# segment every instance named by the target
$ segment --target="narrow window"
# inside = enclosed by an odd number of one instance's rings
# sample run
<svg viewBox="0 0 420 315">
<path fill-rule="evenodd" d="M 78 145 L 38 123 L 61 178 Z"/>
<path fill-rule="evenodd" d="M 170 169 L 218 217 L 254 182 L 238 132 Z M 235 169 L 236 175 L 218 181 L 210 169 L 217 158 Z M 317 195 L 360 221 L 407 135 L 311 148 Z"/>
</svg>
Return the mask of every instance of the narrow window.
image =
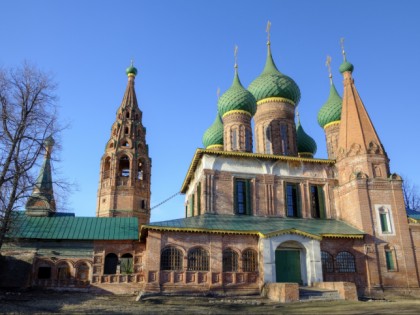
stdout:
<svg viewBox="0 0 420 315">
<path fill-rule="evenodd" d="M 379 216 L 381 228 L 382 233 L 392 233 L 391 226 L 389 210 L 383 207 L 380 207 L 379 210 Z"/>
<path fill-rule="evenodd" d="M 232 150 L 236 150 L 238 149 L 237 136 L 237 130 L 235 127 L 232 131 L 232 137 L 231 141 L 232 145 Z"/>
<path fill-rule="evenodd" d="M 130 113 L 128 112 L 126 112 L 126 118 L 130 118 Z"/>
<path fill-rule="evenodd" d="M 146 203 L 144 199 L 142 200 L 141 201 L 141 208 L 144 209 L 146 208 Z"/>
<path fill-rule="evenodd" d="M 265 126 L 264 133 L 265 131 L 265 153 L 267 154 L 271 154 L 272 152 L 271 132 L 271 127 L 269 126 Z"/>
<path fill-rule="evenodd" d="M 238 269 L 238 254 L 234 251 L 231 249 L 229 248 L 223 251 L 222 263 L 223 265 L 223 272 L 236 272 Z"/>
<path fill-rule="evenodd" d="M 387 245 L 385 248 L 385 254 L 387 269 L 389 271 L 396 271 L 396 265 L 395 260 L 394 249 L 391 247 Z"/>
<path fill-rule="evenodd" d="M 133 257 L 131 254 L 127 253 L 121 256 L 120 265 L 120 272 L 124 274 L 129 274 L 133 273 Z"/>
<path fill-rule="evenodd" d="M 191 250 L 188 254 L 188 268 L 186 268 L 190 271 L 209 271 L 209 256 L 208 252 L 204 249 L 200 247 L 199 248 L 195 248 Z"/>
<path fill-rule="evenodd" d="M 117 267 L 118 263 L 118 257 L 117 255 L 113 253 L 110 253 L 106 255 L 105 259 L 104 274 L 116 274 Z"/>
<path fill-rule="evenodd" d="M 197 215 L 201 215 L 201 182 L 199 182 L 197 186 Z"/>
<path fill-rule="evenodd" d="M 51 277 L 51 267 L 48 266 L 38 267 L 38 279 L 50 279 Z"/>
<path fill-rule="evenodd" d="M 337 272 L 344 273 L 351 273 L 356 272 L 355 261 L 354 257 L 351 253 L 347 252 L 341 252 L 337 254 L 336 259 L 336 268 Z"/>
<path fill-rule="evenodd" d="M 245 215 L 251 215 L 252 210 L 251 209 L 251 194 L 250 181 L 245 179 L 235 179 L 235 184 L 234 182 L 235 188 L 234 196 L 235 198 L 235 212 L 236 214 Z"/>
<path fill-rule="evenodd" d="M 319 186 L 311 185 L 310 188 L 311 207 L 312 217 L 315 218 L 319 218 L 323 219 L 326 217 L 325 214 L 325 203 L 323 187 Z"/>
<path fill-rule="evenodd" d="M 321 251 L 321 257 L 323 273 L 333 273 L 334 271 L 334 266 L 333 259 L 332 255 L 327 252 L 323 251 Z"/>
<path fill-rule="evenodd" d="M 251 152 L 252 150 L 252 137 L 251 133 L 249 129 L 246 129 L 245 132 L 245 147 L 247 152 Z"/>
<path fill-rule="evenodd" d="M 283 124 L 281 124 L 280 127 L 281 145 L 283 155 L 289 155 L 289 151 L 288 136 L 288 130 L 287 125 Z"/>
<path fill-rule="evenodd" d="M 243 268 L 243 272 L 254 272 L 258 271 L 258 256 L 256 251 L 251 249 L 248 249 L 243 252 L 242 257 Z"/>
<path fill-rule="evenodd" d="M 104 164 L 104 168 L 103 177 L 105 179 L 110 177 L 110 165 L 111 165 L 110 161 L 110 157 L 107 157 L 105 160 Z"/>
<path fill-rule="evenodd" d="M 139 161 L 138 168 L 137 179 L 139 180 L 143 180 L 144 176 L 143 171 L 143 165 L 141 161 Z"/>
<path fill-rule="evenodd" d="M 287 183 L 286 186 L 286 215 L 289 217 L 299 217 L 301 216 L 300 211 L 300 200 L 299 187 L 297 184 Z"/>
<path fill-rule="evenodd" d="M 129 128 L 127 127 L 124 128 L 124 132 L 127 136 L 129 133 Z"/>
<path fill-rule="evenodd" d="M 164 249 L 161 254 L 161 270 L 182 270 L 182 263 L 183 257 L 182 252 L 178 249 L 174 247 L 171 246 Z"/>
</svg>

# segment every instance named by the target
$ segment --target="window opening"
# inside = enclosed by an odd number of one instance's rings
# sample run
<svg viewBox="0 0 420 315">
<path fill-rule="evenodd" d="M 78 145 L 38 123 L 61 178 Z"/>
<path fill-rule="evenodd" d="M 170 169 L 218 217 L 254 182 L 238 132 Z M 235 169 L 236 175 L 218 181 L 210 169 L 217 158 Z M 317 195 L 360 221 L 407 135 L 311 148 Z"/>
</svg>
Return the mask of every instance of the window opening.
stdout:
<svg viewBox="0 0 420 315">
<path fill-rule="evenodd" d="M 163 250 L 161 256 L 161 270 L 182 270 L 182 263 L 183 257 L 182 252 L 178 249 L 174 247 L 168 247 Z"/>
<path fill-rule="evenodd" d="M 81 263 L 77 268 L 76 278 L 79 280 L 85 281 L 88 280 L 89 276 L 89 268 L 85 263 Z"/>
<path fill-rule="evenodd" d="M 232 131 L 232 150 L 236 150 L 238 149 L 237 138 L 237 130 L 235 127 Z"/>
<path fill-rule="evenodd" d="M 119 164 L 120 176 L 125 177 L 129 177 L 130 173 L 130 162 L 128 157 L 126 156 L 124 156 L 120 158 Z"/>
<path fill-rule="evenodd" d="M 110 157 L 107 157 L 105 160 L 104 165 L 104 169 L 103 178 L 105 179 L 110 177 Z"/>
<path fill-rule="evenodd" d="M 118 257 L 117 255 L 113 253 L 110 253 L 106 255 L 105 259 L 104 274 L 116 274 L 118 262 Z"/>
<path fill-rule="evenodd" d="M 57 275 L 58 280 L 66 280 L 70 279 L 70 269 L 68 265 L 66 264 L 61 264 L 63 265 L 59 265 L 57 269 L 58 271 L 57 270 L 58 277 Z"/>
<path fill-rule="evenodd" d="M 245 129 L 245 145 L 246 151 L 251 152 L 252 150 L 252 137 L 251 133 L 249 129 Z"/>
<path fill-rule="evenodd" d="M 385 247 L 385 254 L 387 270 L 390 271 L 396 271 L 396 264 L 395 259 L 394 248 L 388 245 L 386 246 Z"/>
<path fill-rule="evenodd" d="M 191 250 L 188 254 L 188 265 L 187 269 L 190 271 L 209 271 L 209 256 L 208 252 L 204 249 L 200 247 L 201 248 L 195 248 Z"/>
<path fill-rule="evenodd" d="M 270 126 L 266 126 L 265 129 L 265 153 L 268 154 L 272 154 L 272 150 L 271 133 L 271 128 Z"/>
<path fill-rule="evenodd" d="M 254 272 L 258 271 L 258 259 L 257 252 L 251 249 L 250 249 L 243 251 L 242 258 L 243 268 L 242 268 L 244 272 Z"/>
<path fill-rule="evenodd" d="M 223 268 L 223 272 L 236 272 L 238 269 L 238 254 L 230 248 L 223 251 L 223 256 L 222 260 Z"/>
<path fill-rule="evenodd" d="M 51 277 L 51 267 L 48 266 L 38 267 L 38 279 L 50 279 Z"/>
<path fill-rule="evenodd" d="M 288 135 L 288 130 L 287 125 L 283 124 L 281 124 L 280 127 L 281 144 L 282 150 L 283 155 L 288 155 L 289 153 Z"/>
<path fill-rule="evenodd" d="M 321 255 L 322 267 L 324 274 L 327 273 L 333 273 L 334 271 L 334 263 L 332 255 L 327 252 L 323 251 L 321 251 Z"/>
<path fill-rule="evenodd" d="M 319 218 L 323 219 L 326 217 L 325 214 L 325 203 L 323 187 L 319 186 L 311 185 L 310 188 L 311 208 L 313 218 Z"/>
<path fill-rule="evenodd" d="M 137 176 L 138 180 L 143 180 L 143 165 L 141 161 L 139 161 L 138 168 L 138 172 Z"/>
<path fill-rule="evenodd" d="M 289 217 L 300 217 L 300 196 L 298 186 L 297 184 L 286 183 L 286 203 L 287 209 L 286 215 Z"/>
<path fill-rule="evenodd" d="M 127 253 L 121 256 L 120 265 L 120 272 L 124 274 L 132 274 L 133 272 L 133 257 L 131 254 Z"/>
<path fill-rule="evenodd" d="M 124 128 L 124 132 L 127 136 L 129 133 L 129 128 L 127 127 Z"/>
<path fill-rule="evenodd" d="M 235 210 L 236 214 L 245 215 L 251 215 L 252 210 L 251 209 L 251 192 L 250 181 L 245 179 L 235 179 L 234 187 L 235 191 L 234 190 L 235 202 Z"/>
<path fill-rule="evenodd" d="M 126 112 L 126 118 L 130 118 L 130 113 L 128 112 Z"/>
<path fill-rule="evenodd" d="M 201 199 L 201 182 L 199 182 L 197 186 L 197 215 L 201 215 L 201 201 L 200 203 Z"/>
<path fill-rule="evenodd" d="M 380 220 L 381 228 L 382 233 L 389 233 L 393 232 L 391 230 L 390 217 L 388 209 L 386 209 L 383 207 L 382 206 L 379 210 L 379 216 Z"/>
<path fill-rule="evenodd" d="M 351 273 L 356 272 L 355 261 L 354 257 L 351 253 L 347 252 L 341 252 L 337 254 L 336 259 L 336 271 L 342 273 Z"/>
</svg>

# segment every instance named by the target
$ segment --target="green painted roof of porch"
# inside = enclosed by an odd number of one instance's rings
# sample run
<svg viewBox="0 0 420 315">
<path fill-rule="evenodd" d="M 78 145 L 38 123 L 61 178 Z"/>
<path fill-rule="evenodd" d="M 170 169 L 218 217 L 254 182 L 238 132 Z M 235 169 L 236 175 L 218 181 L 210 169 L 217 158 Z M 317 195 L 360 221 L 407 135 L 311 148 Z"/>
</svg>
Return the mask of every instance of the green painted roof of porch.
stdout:
<svg viewBox="0 0 420 315">
<path fill-rule="evenodd" d="M 123 217 L 109 218 L 87 217 L 61 216 L 41 217 L 34 217 L 28 216 L 23 212 L 17 211 L 13 213 L 13 223 L 6 237 L 9 238 L 32 239 L 69 240 L 138 240 L 138 219 L 134 217 Z"/>
<path fill-rule="evenodd" d="M 360 230 L 355 228 L 340 220 L 326 219 L 283 218 L 277 217 L 241 216 L 237 215 L 203 214 L 203 215 L 185 218 L 166 221 L 150 223 L 141 227 L 141 233 L 143 236 L 146 230 L 160 230 L 192 232 L 222 233 L 241 234 L 253 234 L 268 237 L 281 234 L 300 234 L 315 238 L 330 237 L 348 237 L 361 238 L 365 233 Z"/>
</svg>

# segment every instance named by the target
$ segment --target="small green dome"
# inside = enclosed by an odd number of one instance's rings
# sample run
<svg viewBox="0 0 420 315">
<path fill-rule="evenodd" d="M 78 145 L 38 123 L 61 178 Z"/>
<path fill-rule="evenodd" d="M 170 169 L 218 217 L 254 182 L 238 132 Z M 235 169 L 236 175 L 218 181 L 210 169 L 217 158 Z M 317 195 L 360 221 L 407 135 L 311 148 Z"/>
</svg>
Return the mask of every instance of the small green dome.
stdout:
<svg viewBox="0 0 420 315">
<path fill-rule="evenodd" d="M 342 99 L 338 93 L 333 83 L 331 83 L 330 88 L 330 93 L 327 101 L 321 108 L 318 113 L 318 121 L 319 125 L 323 128 L 329 123 L 336 121 L 340 121 L 341 119 L 342 103 Z"/>
<path fill-rule="evenodd" d="M 298 153 L 309 153 L 313 155 L 311 156 L 315 155 L 316 151 L 317 151 L 317 147 L 316 143 L 313 138 L 308 135 L 304 130 L 302 126 L 301 127 L 300 119 L 299 119 L 296 127 L 297 141 L 297 145 Z"/>
<path fill-rule="evenodd" d="M 263 71 L 259 77 L 258 77 L 249 85 L 248 90 L 253 94 L 257 101 L 268 98 L 273 97 L 279 97 L 287 99 L 291 101 L 296 105 L 299 103 L 301 95 L 300 90 L 298 86 L 293 79 L 281 73 L 277 68 L 272 58 L 270 46 L 268 46 L 268 51 L 266 63 L 265 67 Z"/>
<path fill-rule="evenodd" d="M 52 136 L 51 134 L 50 136 L 45 139 L 44 142 L 45 147 L 50 147 L 54 146 L 55 142 L 55 141 Z"/>
<path fill-rule="evenodd" d="M 133 65 L 132 63 L 126 70 L 126 74 L 128 75 L 132 75 L 136 76 L 137 74 L 137 70 Z"/>
<path fill-rule="evenodd" d="M 343 73 L 348 71 L 350 72 L 353 72 L 354 68 L 353 64 L 350 63 L 346 61 L 345 61 L 340 65 L 339 69 L 340 73 L 344 74 Z"/>
<path fill-rule="evenodd" d="M 221 96 L 218 102 L 218 111 L 221 116 L 231 111 L 238 110 L 242 110 L 248 112 L 252 117 L 256 111 L 256 101 L 253 95 L 247 90 L 243 87 L 239 79 L 237 70 L 235 70 L 235 74 L 232 86 Z"/>
<path fill-rule="evenodd" d="M 222 145 L 223 147 L 223 136 L 224 130 L 223 123 L 221 119 L 219 114 L 217 114 L 216 118 L 212 125 L 206 130 L 203 136 L 202 141 L 205 148 L 208 148 L 209 146 L 218 145 Z"/>
</svg>

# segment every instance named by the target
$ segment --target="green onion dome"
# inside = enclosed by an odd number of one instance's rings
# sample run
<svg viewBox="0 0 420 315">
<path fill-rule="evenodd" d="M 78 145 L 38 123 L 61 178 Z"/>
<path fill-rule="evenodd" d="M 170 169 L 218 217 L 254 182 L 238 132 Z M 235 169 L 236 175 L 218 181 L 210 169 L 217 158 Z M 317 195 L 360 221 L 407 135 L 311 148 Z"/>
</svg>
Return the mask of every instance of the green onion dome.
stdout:
<svg viewBox="0 0 420 315">
<path fill-rule="evenodd" d="M 129 75 L 133 75 L 136 76 L 137 74 L 137 70 L 133 65 L 133 61 L 130 66 L 126 69 L 126 73 L 129 77 Z"/>
<path fill-rule="evenodd" d="M 257 101 L 257 102 L 263 99 L 274 97 L 279 97 L 291 101 L 295 106 L 299 103 L 301 95 L 300 90 L 298 86 L 293 79 L 281 73 L 277 68 L 273 60 L 271 53 L 270 44 L 268 44 L 268 52 L 265 67 L 260 76 L 258 77 L 249 85 L 248 90 L 253 94 Z"/>
<path fill-rule="evenodd" d="M 224 129 L 222 119 L 221 119 L 219 114 L 217 114 L 216 118 L 212 125 L 206 130 L 203 136 L 202 141 L 205 148 L 210 148 L 208 147 L 219 145 L 223 146 L 223 135 Z"/>
<path fill-rule="evenodd" d="M 340 73 L 344 74 L 343 73 L 348 71 L 350 72 L 353 72 L 354 68 L 353 64 L 352 64 L 347 61 L 345 61 L 340 65 L 339 69 Z"/>
<path fill-rule="evenodd" d="M 299 118 L 298 121 L 296 128 L 298 153 L 304 155 L 309 155 L 313 157 L 317 151 L 317 147 L 316 143 L 313 138 L 308 135 L 304 130 L 300 122 Z"/>
<path fill-rule="evenodd" d="M 318 113 L 318 121 L 319 125 L 323 128 L 328 124 L 335 121 L 340 121 L 341 119 L 342 103 L 342 99 L 338 93 L 333 83 L 331 81 L 330 89 L 330 93 L 327 101 L 321 108 Z"/>
<path fill-rule="evenodd" d="M 227 113 L 234 111 L 244 111 L 248 113 L 252 116 L 256 113 L 256 101 L 253 95 L 247 90 L 243 87 L 239 79 L 237 68 L 235 68 L 235 73 L 233 83 L 231 87 L 219 98 L 218 105 L 218 110 L 219 114 L 223 117 Z"/>
</svg>

